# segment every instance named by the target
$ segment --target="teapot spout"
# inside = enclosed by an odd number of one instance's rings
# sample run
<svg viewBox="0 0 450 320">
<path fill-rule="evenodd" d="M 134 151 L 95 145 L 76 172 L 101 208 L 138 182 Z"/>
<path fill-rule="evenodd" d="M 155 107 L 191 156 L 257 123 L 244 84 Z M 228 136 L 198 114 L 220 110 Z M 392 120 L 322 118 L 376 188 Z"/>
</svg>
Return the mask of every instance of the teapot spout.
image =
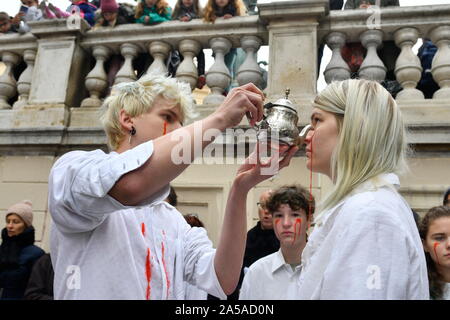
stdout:
<svg viewBox="0 0 450 320">
<path fill-rule="evenodd" d="M 305 143 L 306 142 L 304 142 L 308 133 L 312 128 L 311 124 L 307 125 L 303 128 L 298 137 L 296 143 L 297 146 L 301 149 Z"/>
</svg>

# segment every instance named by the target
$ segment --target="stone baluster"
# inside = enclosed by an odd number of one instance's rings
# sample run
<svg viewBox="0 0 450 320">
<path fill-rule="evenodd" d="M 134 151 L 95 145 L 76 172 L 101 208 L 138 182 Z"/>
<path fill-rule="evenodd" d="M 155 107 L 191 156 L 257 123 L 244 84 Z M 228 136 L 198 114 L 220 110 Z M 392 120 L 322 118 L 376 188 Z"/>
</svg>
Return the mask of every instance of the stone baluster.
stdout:
<svg viewBox="0 0 450 320">
<path fill-rule="evenodd" d="M 166 43 L 162 41 L 154 41 L 149 44 L 149 51 L 151 55 L 154 59 L 153 63 L 151 64 L 146 73 L 147 74 L 151 73 L 158 74 L 167 74 L 168 70 L 165 62 L 167 59 L 172 48 L 171 45 Z"/>
<path fill-rule="evenodd" d="M 373 30 L 368 30 L 362 33 L 360 37 L 362 45 L 367 49 L 367 54 L 360 68 L 358 73 L 360 78 L 369 80 L 382 81 L 385 79 L 387 70 L 377 53 L 377 48 L 382 44 L 383 34 L 382 30 L 371 29 Z"/>
<path fill-rule="evenodd" d="M 108 85 L 107 75 L 104 68 L 104 64 L 106 60 L 107 60 L 111 53 L 110 49 L 107 46 L 98 45 L 93 47 L 92 53 L 96 60 L 95 66 L 89 73 L 86 77 L 85 83 L 86 87 L 90 94 L 90 97 L 84 99 L 81 104 L 81 107 L 88 108 L 96 108 L 100 107 L 102 102 L 101 97 Z"/>
<path fill-rule="evenodd" d="M 433 94 L 433 99 L 450 99 L 450 25 L 445 25 L 436 28 L 432 30 L 430 34 L 432 42 L 438 47 L 435 57 L 433 58 L 431 71 L 434 79 L 439 85 L 440 89 Z"/>
<path fill-rule="evenodd" d="M 115 80 L 115 84 L 123 82 L 127 82 L 136 81 L 137 77 L 134 70 L 132 62 L 137 56 L 139 52 L 139 49 L 137 45 L 130 43 L 123 43 L 120 48 L 121 53 L 125 60 L 123 65 L 117 74 Z"/>
<path fill-rule="evenodd" d="M 416 89 L 417 84 L 421 77 L 422 71 L 420 60 L 417 55 L 416 56 L 412 50 L 412 48 L 417 41 L 419 33 L 416 28 L 409 27 L 405 28 L 402 28 L 396 31 L 394 35 L 396 45 L 401 48 L 401 52 L 397 59 L 395 67 L 395 72 L 396 78 L 403 88 L 403 90 L 398 93 L 396 97 L 397 100 L 424 99 L 424 95 L 421 91 Z"/>
<path fill-rule="evenodd" d="M 231 83 L 231 76 L 230 72 L 226 66 L 224 61 L 224 57 L 229 51 L 232 46 L 232 43 L 228 39 L 220 37 L 212 38 L 209 43 L 211 48 L 215 55 L 215 61 L 209 70 L 206 75 L 206 82 L 208 86 L 211 90 L 211 93 L 204 99 L 203 104 L 220 104 L 226 98 L 222 95 L 225 90 Z"/>
<path fill-rule="evenodd" d="M 179 50 L 181 54 L 184 58 L 180 64 L 177 70 L 176 77 L 180 80 L 186 82 L 190 84 L 191 90 L 194 90 L 197 84 L 198 76 L 198 72 L 197 68 L 194 63 L 194 57 L 198 55 L 198 54 L 202 48 L 200 43 L 196 40 L 184 39 L 179 44 Z"/>
<path fill-rule="evenodd" d="M 23 108 L 28 102 L 34 66 L 35 61 L 36 57 L 36 49 L 28 49 L 24 51 L 23 58 L 27 65 L 27 67 L 24 71 L 20 76 L 17 82 L 17 89 L 19 96 L 18 100 L 14 103 L 13 108 L 18 109 Z"/>
<path fill-rule="evenodd" d="M 329 84 L 333 81 L 339 81 L 348 79 L 351 77 L 351 73 L 350 69 L 348 65 L 344 60 L 341 54 L 341 50 L 344 46 L 346 42 L 346 34 L 339 32 L 333 32 L 328 35 L 326 39 L 326 43 L 332 51 L 332 55 L 331 59 L 324 72 L 325 81 Z"/>
<path fill-rule="evenodd" d="M 262 44 L 262 40 L 255 36 L 245 36 L 241 38 L 241 45 L 242 49 L 246 52 L 246 57 L 244 61 L 240 67 L 237 73 L 237 80 L 240 86 L 251 82 L 261 89 L 263 80 L 262 72 L 257 62 L 257 52 Z"/>
<path fill-rule="evenodd" d="M 3 62 L 6 66 L 6 69 L 0 77 L 0 109 L 11 109 L 11 105 L 7 102 L 10 98 L 14 97 L 17 91 L 17 84 L 16 80 L 13 75 L 13 70 L 14 66 L 16 66 L 20 59 L 19 55 L 11 52 L 3 52 L 1 57 Z"/>
</svg>

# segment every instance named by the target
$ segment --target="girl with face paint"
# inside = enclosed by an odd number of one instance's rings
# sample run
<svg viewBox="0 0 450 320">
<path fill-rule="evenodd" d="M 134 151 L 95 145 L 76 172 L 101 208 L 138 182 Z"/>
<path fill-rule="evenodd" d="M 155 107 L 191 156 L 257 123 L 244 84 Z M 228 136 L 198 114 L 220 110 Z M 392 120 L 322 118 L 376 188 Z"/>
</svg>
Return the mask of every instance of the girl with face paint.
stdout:
<svg viewBox="0 0 450 320">
<path fill-rule="evenodd" d="M 438 206 L 430 209 L 426 214 L 421 221 L 419 228 L 427 261 L 428 273 L 428 277 L 430 285 L 430 298 L 438 300 L 450 300 L 450 207 L 446 206 Z"/>
</svg>

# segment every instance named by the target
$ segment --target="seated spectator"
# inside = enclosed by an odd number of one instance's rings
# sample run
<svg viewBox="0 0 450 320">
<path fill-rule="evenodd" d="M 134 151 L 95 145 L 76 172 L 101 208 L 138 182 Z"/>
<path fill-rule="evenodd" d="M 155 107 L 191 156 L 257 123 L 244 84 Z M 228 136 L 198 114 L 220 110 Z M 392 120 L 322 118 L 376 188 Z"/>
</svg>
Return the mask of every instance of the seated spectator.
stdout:
<svg viewBox="0 0 450 320">
<path fill-rule="evenodd" d="M 307 240 L 307 229 L 313 216 L 315 204 L 308 191 L 302 187 L 293 185 L 280 188 L 273 193 L 267 203 L 268 209 L 272 217 L 272 222 L 275 233 L 280 243 L 280 249 L 276 252 L 269 255 L 258 260 L 251 265 L 245 275 L 240 291 L 239 300 L 289 300 L 297 298 L 296 290 L 298 285 L 296 281 L 300 273 L 301 255 L 306 244 Z"/>
<path fill-rule="evenodd" d="M 18 32 L 17 28 L 13 25 L 11 17 L 5 12 L 0 12 L 0 34 L 5 34 L 16 33 Z"/>
<path fill-rule="evenodd" d="M 174 10 L 172 14 L 172 20 L 177 20 L 185 22 L 189 22 L 193 19 L 198 19 L 203 17 L 203 11 L 199 3 L 199 0 L 178 0 L 175 6 Z M 206 81 L 205 74 L 205 56 L 202 48 L 197 56 L 197 67 L 198 75 L 197 88 L 202 89 Z M 169 73 L 176 75 L 176 70 L 179 64 L 184 58 L 180 53 L 179 55 L 179 61 L 174 70 L 169 70 Z M 169 64 L 173 66 L 173 63 Z"/>
<path fill-rule="evenodd" d="M 164 0 L 139 0 L 135 13 L 136 23 L 141 23 L 145 25 L 152 25 L 171 20 L 172 10 L 168 3 Z"/>
<path fill-rule="evenodd" d="M 43 255 L 45 251 L 34 245 L 35 239 L 35 231 L 32 225 L 33 217 L 31 202 L 25 201 L 11 206 L 6 213 L 6 227 L 1 231 L 2 241 L 0 248 L 0 290 L 1 294 L 0 299 L 9 300 L 18 300 L 22 299 L 35 261 Z"/>
<path fill-rule="evenodd" d="M 42 19 L 44 18 L 42 10 L 38 7 L 39 3 L 38 4 L 38 0 L 21 0 L 22 5 L 18 14 L 22 19 L 22 20 L 26 22 L 43 20 Z"/>
<path fill-rule="evenodd" d="M 50 254 L 46 253 L 41 257 L 37 260 L 33 267 L 31 274 L 24 297 L 27 300 L 53 300 L 53 291 L 54 271 L 52 265 Z"/>
<path fill-rule="evenodd" d="M 90 26 L 94 26 L 95 24 L 95 12 L 97 9 L 97 7 L 90 3 L 86 0 L 71 0 L 72 4 L 69 8 L 68 12 L 79 12 L 80 16 L 88 22 Z"/>
<path fill-rule="evenodd" d="M 450 300 L 450 207 L 446 206 L 438 206 L 430 209 L 422 219 L 419 230 L 422 240 L 427 263 L 430 295 L 431 299 L 436 300 Z"/>
<path fill-rule="evenodd" d="M 424 37 L 422 46 L 418 49 L 418 56 L 421 62 L 422 69 L 423 69 L 421 78 L 416 88 L 423 92 L 426 99 L 432 99 L 434 93 L 440 88 L 438 84 L 434 81 L 431 71 L 432 65 L 432 61 L 437 51 L 437 47 L 432 43 L 430 39 Z"/>
</svg>

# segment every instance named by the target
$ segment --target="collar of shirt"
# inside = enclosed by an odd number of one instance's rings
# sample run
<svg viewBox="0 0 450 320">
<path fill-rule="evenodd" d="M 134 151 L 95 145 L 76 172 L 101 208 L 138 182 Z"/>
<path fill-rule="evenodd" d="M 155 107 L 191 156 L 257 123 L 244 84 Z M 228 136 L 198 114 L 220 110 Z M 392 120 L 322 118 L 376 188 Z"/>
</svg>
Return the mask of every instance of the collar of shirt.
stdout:
<svg viewBox="0 0 450 320">
<path fill-rule="evenodd" d="M 366 192 L 370 191 L 374 191 L 382 187 L 386 187 L 390 188 L 395 191 L 400 187 L 400 183 L 399 179 L 397 175 L 393 173 L 385 173 L 376 176 L 362 183 L 358 186 L 343 199 L 335 206 L 319 215 L 316 219 L 316 226 L 320 227 L 325 224 L 328 219 L 334 214 L 332 213 L 336 213 L 340 210 L 337 210 L 349 197 L 358 193 Z"/>
<path fill-rule="evenodd" d="M 286 262 L 281 251 L 281 249 L 279 249 L 276 253 L 273 260 L 271 270 L 272 274 L 276 272 L 281 268 L 284 267 L 292 273 L 292 267 L 288 264 Z M 301 264 L 295 268 L 295 271 L 299 270 L 301 266 Z"/>
</svg>

